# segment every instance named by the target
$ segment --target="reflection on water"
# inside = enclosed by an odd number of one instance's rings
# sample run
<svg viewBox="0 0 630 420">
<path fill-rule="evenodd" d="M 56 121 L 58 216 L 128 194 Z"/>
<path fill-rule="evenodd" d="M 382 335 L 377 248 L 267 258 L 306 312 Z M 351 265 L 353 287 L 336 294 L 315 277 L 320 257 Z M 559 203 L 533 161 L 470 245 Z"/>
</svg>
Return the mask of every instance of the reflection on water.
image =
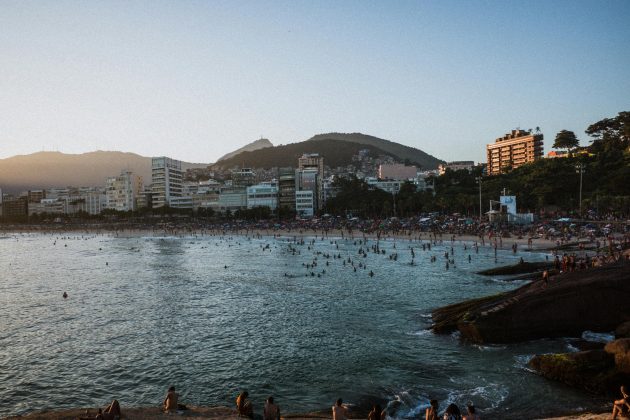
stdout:
<svg viewBox="0 0 630 420">
<path fill-rule="evenodd" d="M 478 346 L 461 343 L 456 335 L 439 337 L 427 331 L 431 309 L 467 298 L 507 291 L 519 284 L 482 279 L 473 272 L 494 265 L 494 250 L 484 247 L 477 253 L 460 243 L 454 244 L 454 263 L 446 271 L 444 253 L 450 250 L 450 243 L 423 252 L 418 242 L 380 241 L 387 254 L 374 254 L 363 244 L 350 240 L 316 240 L 314 244 L 292 244 L 289 239 L 207 238 L 113 238 L 105 236 L 83 236 L 17 235 L 0 243 L 0 384 L 0 401 L 11 402 L 0 407 L 0 415 L 17 414 L 39 409 L 102 405 L 116 397 L 126 406 L 157 405 L 169 385 L 176 384 L 184 402 L 195 405 L 231 405 L 238 390 L 247 388 L 259 409 L 267 395 L 275 395 L 284 412 L 317 410 L 328 407 L 340 396 L 350 403 L 364 405 L 375 399 L 386 399 L 394 417 L 411 418 L 422 412 L 430 397 L 439 399 L 443 410 L 451 401 L 463 405 L 472 400 L 485 414 L 530 416 L 573 407 L 597 406 L 601 401 L 542 379 L 526 370 L 526 361 L 534 353 L 566 350 L 565 340 L 550 340 L 505 346 Z M 514 263 L 521 256 L 499 251 L 498 264 Z M 528 261 L 545 258 L 539 254 L 522 254 Z M 411 258 L 410 246 L 414 246 L 415 260 Z M 364 258 L 358 249 L 369 250 Z M 65 290 L 70 298 L 60 297 Z"/>
</svg>

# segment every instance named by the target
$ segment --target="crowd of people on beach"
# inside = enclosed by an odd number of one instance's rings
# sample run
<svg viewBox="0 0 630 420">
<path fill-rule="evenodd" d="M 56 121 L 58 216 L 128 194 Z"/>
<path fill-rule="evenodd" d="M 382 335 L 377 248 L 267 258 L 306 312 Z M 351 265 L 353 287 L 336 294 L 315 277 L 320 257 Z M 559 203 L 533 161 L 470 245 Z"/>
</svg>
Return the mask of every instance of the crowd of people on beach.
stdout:
<svg viewBox="0 0 630 420">
<path fill-rule="evenodd" d="M 466 409 L 463 413 L 455 403 L 450 403 L 444 411 L 440 414 L 439 402 L 435 399 L 431 399 L 426 409 L 413 418 L 420 420 L 480 420 L 481 418 L 472 402 L 467 403 Z M 235 415 L 246 419 L 281 420 L 280 407 L 276 404 L 273 396 L 269 396 L 264 403 L 262 415 L 255 413 L 253 404 L 249 398 L 249 391 L 241 391 L 235 401 Z M 120 404 L 116 399 L 104 409 L 99 408 L 96 416 L 85 415 L 77 420 L 119 420 L 125 418 L 122 413 Z M 162 404 L 162 412 L 169 414 L 181 414 L 189 408 L 179 402 L 179 395 L 175 390 L 175 386 L 170 386 Z M 618 416 L 628 416 L 630 412 L 630 395 L 626 386 L 622 385 L 620 389 L 621 395 L 620 399 L 613 401 L 612 420 L 616 420 Z M 350 418 L 356 418 L 356 414 L 351 416 L 349 407 L 339 397 L 331 408 L 331 419 L 336 420 L 346 420 Z M 391 418 L 386 410 L 382 409 L 380 404 L 374 403 L 367 416 L 367 420 L 385 420 Z"/>
</svg>

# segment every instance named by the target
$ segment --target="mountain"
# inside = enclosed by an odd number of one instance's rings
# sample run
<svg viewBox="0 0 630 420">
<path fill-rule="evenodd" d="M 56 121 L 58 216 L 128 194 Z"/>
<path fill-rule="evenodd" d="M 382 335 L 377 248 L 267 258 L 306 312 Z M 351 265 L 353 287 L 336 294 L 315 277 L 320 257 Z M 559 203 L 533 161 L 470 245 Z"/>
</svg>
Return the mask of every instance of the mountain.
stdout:
<svg viewBox="0 0 630 420">
<path fill-rule="evenodd" d="M 40 152 L 27 155 L 20 155 L 0 160 L 0 188 L 5 192 L 19 192 L 24 190 L 56 187 L 77 186 L 104 186 L 106 177 L 118 175 L 123 170 L 130 170 L 143 177 L 146 184 L 150 183 L 151 177 L 151 157 L 146 157 L 131 153 L 108 151 L 97 151 L 81 154 L 67 154 L 59 152 Z M 194 164 L 182 162 L 182 169 L 207 166 L 207 164 Z"/>
<path fill-rule="evenodd" d="M 330 167 L 344 166 L 350 163 L 359 150 L 368 149 L 372 156 L 385 155 L 390 156 L 401 162 L 409 161 L 417 164 L 424 169 L 435 169 L 442 161 L 418 149 L 375 137 L 358 133 L 347 134 L 341 133 L 318 134 L 305 141 L 251 151 L 233 154 L 228 158 L 222 158 L 212 167 L 216 169 L 227 169 L 240 166 L 259 168 L 265 168 L 289 166 L 296 166 L 298 158 L 305 153 L 318 153 L 325 158 L 325 164 Z"/>
<path fill-rule="evenodd" d="M 418 165 L 423 169 L 427 170 L 432 169 L 437 169 L 438 165 L 445 162 L 428 154 L 421 150 L 376 137 L 359 133 L 327 133 L 315 135 L 306 141 L 309 142 L 316 142 L 326 140 L 339 140 L 366 145 L 373 146 L 385 151 L 396 157 L 403 162 L 407 160 Z"/>
<path fill-rule="evenodd" d="M 298 158 L 305 153 L 318 153 L 324 157 L 326 165 L 333 168 L 350 164 L 353 156 L 357 154 L 359 150 L 365 149 L 369 150 L 372 156 L 384 155 L 394 157 L 392 154 L 373 146 L 338 140 L 327 139 L 315 142 L 302 142 L 265 148 L 250 152 L 242 152 L 228 159 L 223 160 L 213 165 L 213 169 L 229 169 L 235 167 L 245 167 L 264 168 L 266 169 L 274 167 L 293 167 L 297 166 Z"/>
<path fill-rule="evenodd" d="M 242 152 L 246 152 L 253 151 L 265 148 L 273 147 L 273 144 L 267 139 L 261 138 L 238 149 L 219 158 L 217 162 L 228 159 Z"/>
</svg>

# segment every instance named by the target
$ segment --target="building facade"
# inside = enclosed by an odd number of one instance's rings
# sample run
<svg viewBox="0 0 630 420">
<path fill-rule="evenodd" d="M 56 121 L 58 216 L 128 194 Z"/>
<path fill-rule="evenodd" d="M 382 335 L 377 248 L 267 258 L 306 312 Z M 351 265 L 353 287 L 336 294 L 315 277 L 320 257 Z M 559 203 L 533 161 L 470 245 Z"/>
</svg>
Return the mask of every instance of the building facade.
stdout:
<svg viewBox="0 0 630 420">
<path fill-rule="evenodd" d="M 324 168 L 324 158 L 315 152 L 310 154 L 303 154 L 298 160 L 298 170 L 302 171 L 309 170 L 317 172 L 317 184 L 315 192 L 317 209 L 321 209 L 324 203 L 323 192 Z M 298 181 L 296 178 L 296 184 Z"/>
<path fill-rule="evenodd" d="M 390 179 L 393 180 L 404 180 L 416 178 L 417 174 L 417 166 L 407 166 L 403 164 L 380 164 L 378 171 L 378 178 L 382 180 Z"/>
<path fill-rule="evenodd" d="M 255 207 L 267 207 L 275 211 L 278 207 L 278 184 L 275 182 L 268 182 L 247 187 L 247 208 L 251 209 Z"/>
<path fill-rule="evenodd" d="M 487 171 L 488 175 L 496 175 L 508 170 L 514 169 L 543 157 L 543 133 L 532 134 L 531 131 L 517 129 L 513 130 L 502 137 L 497 139 L 494 143 L 487 145 Z"/>
<path fill-rule="evenodd" d="M 295 210 L 296 203 L 295 199 L 296 185 L 296 172 L 294 168 L 290 167 L 286 168 L 280 168 L 278 171 L 278 203 L 279 207 L 291 210 Z"/>
<path fill-rule="evenodd" d="M 443 164 L 438 165 L 438 171 L 439 175 L 445 175 L 447 168 L 453 171 L 464 170 L 472 171 L 473 167 L 475 166 L 474 161 L 454 161 Z"/>
<path fill-rule="evenodd" d="M 156 157 L 152 159 L 152 207 L 157 208 L 171 205 L 173 201 L 182 196 L 182 180 L 183 176 L 182 172 L 181 161 L 165 157 Z"/>
<path fill-rule="evenodd" d="M 137 198 L 142 190 L 142 178 L 129 171 L 123 171 L 117 176 L 107 178 L 106 183 L 107 208 L 112 210 L 121 211 L 133 211 L 137 210 Z"/>
</svg>

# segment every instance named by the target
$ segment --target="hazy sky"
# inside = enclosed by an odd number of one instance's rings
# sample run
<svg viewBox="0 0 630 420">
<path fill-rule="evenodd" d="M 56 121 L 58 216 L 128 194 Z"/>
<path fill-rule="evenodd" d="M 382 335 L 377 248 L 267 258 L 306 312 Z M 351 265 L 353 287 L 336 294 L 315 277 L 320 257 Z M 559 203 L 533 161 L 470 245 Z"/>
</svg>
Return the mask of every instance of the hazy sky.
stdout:
<svg viewBox="0 0 630 420">
<path fill-rule="evenodd" d="M 542 128 L 547 152 L 560 129 L 574 130 L 586 145 L 585 128 L 592 122 L 630 110 L 630 1 L 397 1 L 198 1 L 0 1 L 0 158 L 46 150 L 79 153 L 98 149 L 130 151 L 149 156 L 164 155 L 193 162 L 209 162 L 264 135 L 275 144 L 301 141 L 321 132 L 362 132 L 416 147 L 445 160 L 485 160 L 485 144 L 514 128 Z"/>
</svg>

